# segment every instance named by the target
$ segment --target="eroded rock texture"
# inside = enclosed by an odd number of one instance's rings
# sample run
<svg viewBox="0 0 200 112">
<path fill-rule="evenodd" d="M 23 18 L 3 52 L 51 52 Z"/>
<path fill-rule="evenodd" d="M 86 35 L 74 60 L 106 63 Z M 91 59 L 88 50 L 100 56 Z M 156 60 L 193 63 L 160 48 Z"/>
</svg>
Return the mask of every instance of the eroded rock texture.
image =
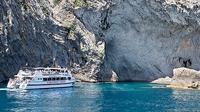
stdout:
<svg viewBox="0 0 200 112">
<path fill-rule="evenodd" d="M 199 1 L 189 0 L 121 0 L 113 0 L 106 6 L 101 10 L 98 11 L 94 10 L 83 9 L 77 12 L 77 16 L 80 17 L 90 31 L 94 32 L 97 36 L 106 40 L 106 53 L 103 67 L 102 74 L 99 74 L 100 79 L 105 80 L 109 80 L 112 76 L 112 70 L 116 73 L 120 81 L 149 81 L 158 78 L 158 77 L 171 76 L 173 68 L 178 67 L 186 67 L 193 68 L 198 70 L 200 68 L 199 64 L 200 64 L 200 51 L 199 49 L 200 45 L 199 14 Z"/>
<path fill-rule="evenodd" d="M 95 80 L 94 74 L 99 71 L 99 66 L 103 58 L 104 50 L 104 41 L 96 41 L 95 36 L 86 29 L 83 24 L 76 19 L 71 10 L 74 5 L 65 0 L 1 0 L 0 3 L 0 81 L 7 79 L 17 73 L 20 67 L 28 66 L 32 67 L 43 66 L 45 67 L 50 66 L 56 66 L 67 67 L 71 69 L 75 72 L 82 70 L 86 75 L 79 73 L 84 76 L 85 76 L 87 80 L 91 79 Z"/>
<path fill-rule="evenodd" d="M 199 36 L 200 16 L 199 0 L 22 0 L 18 2 L 15 0 L 2 0 L 0 3 L 0 33 L 1 37 L 0 46 L 0 66 L 1 80 L 7 78 L 16 73 L 19 68 L 27 64 L 30 66 L 51 66 L 55 58 L 56 64 L 62 66 L 70 66 L 72 70 L 78 74 L 77 76 L 83 80 L 92 81 L 150 81 L 158 78 L 172 75 L 173 68 L 178 67 L 186 67 L 193 68 L 197 70 L 200 68 L 200 40 Z"/>
</svg>

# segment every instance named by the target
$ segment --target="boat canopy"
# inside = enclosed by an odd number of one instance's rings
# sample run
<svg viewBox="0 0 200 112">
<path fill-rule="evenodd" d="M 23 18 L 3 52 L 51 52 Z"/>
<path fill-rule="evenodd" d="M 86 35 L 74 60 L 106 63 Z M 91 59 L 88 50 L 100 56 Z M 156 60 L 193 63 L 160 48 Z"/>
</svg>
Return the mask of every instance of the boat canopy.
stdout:
<svg viewBox="0 0 200 112">
<path fill-rule="evenodd" d="M 36 70 L 44 70 L 57 71 L 67 71 L 67 69 L 65 68 L 46 68 L 42 67 L 39 67 L 35 68 L 32 69 Z"/>
</svg>

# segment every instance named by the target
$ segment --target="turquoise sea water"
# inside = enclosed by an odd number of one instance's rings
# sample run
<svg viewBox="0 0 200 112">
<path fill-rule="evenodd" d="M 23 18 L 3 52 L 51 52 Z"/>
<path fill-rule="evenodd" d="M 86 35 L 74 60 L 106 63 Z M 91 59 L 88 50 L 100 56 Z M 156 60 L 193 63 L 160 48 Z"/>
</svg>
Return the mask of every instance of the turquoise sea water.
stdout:
<svg viewBox="0 0 200 112">
<path fill-rule="evenodd" d="M 95 83 L 97 84 L 89 83 L 77 83 L 75 87 L 71 88 L 44 89 L 39 90 L 19 91 L 11 91 L 5 88 L 5 84 L 0 84 L 0 112 L 14 111 L 21 112 L 182 112 L 186 111 L 190 112 L 195 111 L 200 111 L 200 91 L 194 90 L 189 90 L 173 89 L 167 88 L 163 85 L 159 85 L 146 83 Z"/>
</svg>

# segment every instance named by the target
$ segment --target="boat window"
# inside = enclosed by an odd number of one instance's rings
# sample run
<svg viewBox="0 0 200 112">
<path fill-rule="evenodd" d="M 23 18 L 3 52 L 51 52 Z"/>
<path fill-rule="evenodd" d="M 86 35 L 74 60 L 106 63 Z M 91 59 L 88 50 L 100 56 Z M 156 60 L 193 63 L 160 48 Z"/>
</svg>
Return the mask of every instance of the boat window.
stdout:
<svg viewBox="0 0 200 112">
<path fill-rule="evenodd" d="M 59 77 L 57 77 L 56 80 L 59 80 Z"/>
<path fill-rule="evenodd" d="M 56 80 L 56 78 L 52 78 L 52 80 Z"/>
<path fill-rule="evenodd" d="M 68 80 L 71 80 L 71 77 L 68 77 Z"/>
<path fill-rule="evenodd" d="M 51 78 L 48 78 L 48 81 L 51 81 Z"/>
<path fill-rule="evenodd" d="M 66 77 L 61 77 L 61 80 L 66 80 Z"/>
<path fill-rule="evenodd" d="M 43 78 L 43 81 L 47 81 L 47 78 Z"/>
<path fill-rule="evenodd" d="M 24 80 L 28 79 L 31 80 L 32 80 L 32 77 L 24 77 L 23 81 Z"/>
</svg>

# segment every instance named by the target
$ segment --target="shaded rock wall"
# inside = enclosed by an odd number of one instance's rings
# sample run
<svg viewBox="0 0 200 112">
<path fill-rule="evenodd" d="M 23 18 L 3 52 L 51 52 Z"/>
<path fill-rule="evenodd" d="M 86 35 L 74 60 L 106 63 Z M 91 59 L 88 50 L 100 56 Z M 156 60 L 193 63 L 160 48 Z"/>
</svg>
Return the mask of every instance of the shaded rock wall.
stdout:
<svg viewBox="0 0 200 112">
<path fill-rule="evenodd" d="M 104 63 L 102 67 L 102 73 L 98 74 L 100 80 L 109 80 L 112 76 L 112 71 L 116 73 L 119 81 L 150 81 L 160 77 L 171 76 L 173 68 L 178 67 L 187 67 L 196 69 L 200 69 L 200 53 L 199 49 L 200 45 L 199 12 L 200 10 L 198 1 L 186 0 L 177 1 L 175 0 L 112 0 L 105 6 L 100 10 L 83 9 L 76 12 L 76 14 L 82 21 L 90 31 L 94 32 L 98 38 L 102 38 L 106 40 L 106 51 Z"/>
</svg>

